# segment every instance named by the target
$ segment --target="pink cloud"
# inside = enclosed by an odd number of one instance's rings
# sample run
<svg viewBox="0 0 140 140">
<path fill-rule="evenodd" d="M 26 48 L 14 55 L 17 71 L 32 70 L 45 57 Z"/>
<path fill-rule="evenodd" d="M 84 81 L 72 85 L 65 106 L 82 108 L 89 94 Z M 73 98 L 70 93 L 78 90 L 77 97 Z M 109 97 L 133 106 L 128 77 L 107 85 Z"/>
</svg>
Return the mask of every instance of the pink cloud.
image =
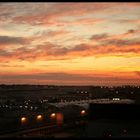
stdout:
<svg viewBox="0 0 140 140">
<path fill-rule="evenodd" d="M 76 3 L 70 3 L 66 4 L 62 3 L 63 4 L 55 4 L 51 5 L 51 4 L 49 5 L 53 7 L 52 8 L 47 10 L 47 7 L 46 10 L 44 10 L 41 9 L 42 5 L 39 5 L 38 8 L 38 13 L 33 14 L 27 14 L 29 13 L 22 15 L 23 14 L 14 17 L 12 18 L 12 22 L 19 23 L 29 24 L 34 25 L 41 25 L 56 26 L 60 26 L 66 23 L 62 21 L 59 20 L 64 17 L 74 16 L 72 17 L 82 16 L 87 14 L 91 14 L 93 12 L 98 12 L 109 7 L 111 7 L 111 5 L 105 4 L 99 4 L 95 3 L 95 4 L 84 3 L 80 3 L 74 4 Z M 97 21 L 96 19 L 96 21 L 89 19 L 87 19 L 87 22 L 82 19 L 77 22 L 73 22 L 73 24 L 78 24 L 81 20 L 81 23 L 85 24 L 88 23 L 96 23 Z M 72 24 L 72 22 L 70 23 Z"/>
<path fill-rule="evenodd" d="M 50 60 L 69 59 L 81 56 L 81 57 L 90 56 L 97 56 L 102 55 L 100 56 L 109 55 L 116 55 L 121 53 L 122 55 L 125 54 L 125 55 L 128 53 L 139 54 L 140 52 L 140 44 L 139 40 L 137 43 L 135 40 L 108 40 L 102 45 L 97 45 L 81 44 L 77 45 L 72 48 L 67 48 L 57 45 L 47 42 L 44 44 L 39 45 L 33 48 L 28 48 L 24 47 L 16 49 L 12 52 L 7 52 L 6 50 L 0 53 L 0 59 L 1 61 L 5 59 L 6 60 L 18 60 L 25 60 L 29 61 L 42 60 Z"/>
</svg>

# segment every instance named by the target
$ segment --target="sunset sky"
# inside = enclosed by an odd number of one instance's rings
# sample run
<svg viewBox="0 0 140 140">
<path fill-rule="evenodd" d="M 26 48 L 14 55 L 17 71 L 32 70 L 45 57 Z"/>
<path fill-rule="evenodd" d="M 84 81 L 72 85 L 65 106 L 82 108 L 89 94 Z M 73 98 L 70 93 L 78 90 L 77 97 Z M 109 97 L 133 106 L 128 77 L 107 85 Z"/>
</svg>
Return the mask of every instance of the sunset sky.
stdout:
<svg viewBox="0 0 140 140">
<path fill-rule="evenodd" d="M 72 3 L 49 3 L 0 3 L 0 84 L 44 84 L 67 85 L 130 85 L 140 85 L 140 3 Z"/>
</svg>

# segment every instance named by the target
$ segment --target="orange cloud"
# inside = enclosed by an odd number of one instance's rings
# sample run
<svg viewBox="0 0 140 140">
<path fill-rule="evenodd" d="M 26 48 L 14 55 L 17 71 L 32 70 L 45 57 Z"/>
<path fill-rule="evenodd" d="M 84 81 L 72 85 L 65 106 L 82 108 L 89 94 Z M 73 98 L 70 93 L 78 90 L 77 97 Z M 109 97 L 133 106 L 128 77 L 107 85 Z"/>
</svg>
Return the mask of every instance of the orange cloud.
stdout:
<svg viewBox="0 0 140 140">
<path fill-rule="evenodd" d="M 34 61 L 38 59 L 41 60 L 48 60 L 55 59 L 53 60 L 64 59 L 70 59 L 75 57 L 94 56 L 98 55 L 102 56 L 107 55 L 116 55 L 121 53 L 122 55 L 125 54 L 124 56 L 127 56 L 127 52 L 129 54 L 139 54 L 140 52 L 140 42 L 135 40 L 106 40 L 102 45 L 98 45 L 80 44 L 75 46 L 71 48 L 68 48 L 57 45 L 47 42 L 45 44 L 39 45 L 33 48 L 29 48 L 23 47 L 16 49 L 11 52 L 9 52 L 5 50 L 1 51 L 0 56 L 0 60 L 6 59 L 21 60 Z"/>
<path fill-rule="evenodd" d="M 113 35 L 108 35 L 107 33 L 97 34 L 90 37 L 90 40 L 101 41 L 105 41 L 112 40 L 113 42 L 113 39 L 115 43 L 116 40 L 121 40 L 126 37 L 133 36 L 135 34 L 136 34 L 140 33 L 140 29 L 139 28 L 137 29 L 133 30 L 135 29 L 130 29 L 126 32 L 121 34 Z"/>
</svg>

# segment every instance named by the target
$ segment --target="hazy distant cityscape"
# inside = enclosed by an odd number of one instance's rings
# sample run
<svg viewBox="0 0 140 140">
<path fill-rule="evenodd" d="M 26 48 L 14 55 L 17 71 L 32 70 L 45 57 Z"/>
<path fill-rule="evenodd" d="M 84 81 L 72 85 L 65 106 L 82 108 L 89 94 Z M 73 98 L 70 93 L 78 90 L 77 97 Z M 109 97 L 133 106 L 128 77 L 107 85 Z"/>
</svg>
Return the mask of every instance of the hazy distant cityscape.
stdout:
<svg viewBox="0 0 140 140">
<path fill-rule="evenodd" d="M 117 87 L 95 86 L 67 86 L 45 85 L 6 85 L 2 84 L 4 85 L 0 85 L 0 121 L 1 125 L 0 129 L 0 133 L 2 137 L 6 136 L 6 137 L 10 136 L 21 137 L 56 137 L 85 137 L 91 134 L 88 134 L 89 124 L 90 105 L 93 104 L 140 104 L 140 86 L 121 86 Z"/>
<path fill-rule="evenodd" d="M 29 100 L 42 103 L 45 102 L 63 102 L 81 100 L 91 99 L 110 98 L 108 99 L 117 98 L 124 99 L 126 98 L 135 100 L 138 104 L 140 99 L 139 95 L 140 87 L 140 86 L 124 86 L 126 85 L 120 86 L 114 86 L 116 87 L 110 86 L 111 87 L 103 86 L 66 86 L 46 85 L 6 85 L 2 84 L 4 85 L 0 85 L 0 102 L 2 103 L 6 103 L 11 102 L 16 103 L 20 102 L 24 103 L 24 100 L 31 99 Z"/>
</svg>

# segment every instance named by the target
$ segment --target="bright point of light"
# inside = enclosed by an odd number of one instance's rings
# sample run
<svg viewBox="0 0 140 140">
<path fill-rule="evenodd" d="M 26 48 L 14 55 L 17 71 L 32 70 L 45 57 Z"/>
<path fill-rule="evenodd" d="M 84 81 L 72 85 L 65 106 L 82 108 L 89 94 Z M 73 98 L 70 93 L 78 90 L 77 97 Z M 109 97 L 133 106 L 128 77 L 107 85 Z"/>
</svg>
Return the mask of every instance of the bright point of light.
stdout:
<svg viewBox="0 0 140 140">
<path fill-rule="evenodd" d="M 26 117 L 22 117 L 21 120 L 21 122 L 26 122 L 27 118 L 26 120 Z"/>
<path fill-rule="evenodd" d="M 42 119 L 42 115 L 38 115 L 37 117 L 37 121 L 38 120 Z"/>
<path fill-rule="evenodd" d="M 121 99 L 119 98 L 114 98 L 111 100 L 118 101 Z"/>
<path fill-rule="evenodd" d="M 53 118 L 57 115 L 54 113 L 53 113 L 51 114 L 51 118 Z"/>
<path fill-rule="evenodd" d="M 83 115 L 87 112 L 84 110 L 82 110 L 81 113 Z"/>
</svg>

